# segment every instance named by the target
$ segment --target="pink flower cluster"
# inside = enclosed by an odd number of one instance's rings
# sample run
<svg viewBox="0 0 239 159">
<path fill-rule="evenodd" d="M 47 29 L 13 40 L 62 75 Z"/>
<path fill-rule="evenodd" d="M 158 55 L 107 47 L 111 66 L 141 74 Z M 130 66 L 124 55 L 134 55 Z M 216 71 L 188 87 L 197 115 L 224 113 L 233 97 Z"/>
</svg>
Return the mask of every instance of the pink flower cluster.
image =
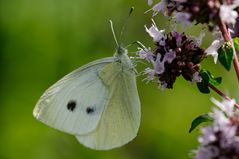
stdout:
<svg viewBox="0 0 239 159">
<path fill-rule="evenodd" d="M 169 16 L 173 15 L 173 17 L 177 20 L 175 21 L 181 22 L 187 26 L 191 24 L 191 22 L 196 21 L 196 23 L 208 24 L 209 28 L 212 29 L 217 25 L 222 22 L 224 22 L 227 24 L 235 24 L 238 17 L 238 14 L 239 0 L 161 0 L 161 1 L 153 6 L 152 9 L 154 11 L 154 15 L 155 15 L 160 12 L 161 12 L 165 13 L 163 14 Z M 148 4 L 151 5 L 153 4 L 153 0 L 148 0 Z"/>
<path fill-rule="evenodd" d="M 200 146 L 196 152 L 196 154 L 195 159 L 238 159 L 239 157 L 239 111 L 234 109 L 235 100 L 225 100 L 222 102 L 220 102 L 214 99 L 212 99 L 212 100 L 217 107 L 213 109 L 212 113 L 209 115 L 213 118 L 213 122 L 212 125 L 211 125 L 201 128 L 201 135 L 198 139 L 201 145 Z"/>
<path fill-rule="evenodd" d="M 161 89 L 169 88 L 173 88 L 173 84 L 175 83 L 177 77 L 181 75 L 188 81 L 195 82 L 201 82 L 201 77 L 199 76 L 200 62 L 204 59 L 206 55 L 204 49 L 200 48 L 200 46 L 204 33 L 203 33 L 197 38 L 187 36 L 183 33 L 180 33 L 176 31 L 173 31 L 167 34 L 166 34 L 164 30 L 159 30 L 154 22 L 150 28 L 145 27 L 146 30 L 153 39 L 156 47 L 153 51 L 149 48 L 140 48 L 138 54 L 141 59 L 143 59 L 152 64 L 153 68 L 148 68 L 143 72 L 148 75 L 148 81 L 151 81 L 158 77 L 157 83 Z"/>
</svg>

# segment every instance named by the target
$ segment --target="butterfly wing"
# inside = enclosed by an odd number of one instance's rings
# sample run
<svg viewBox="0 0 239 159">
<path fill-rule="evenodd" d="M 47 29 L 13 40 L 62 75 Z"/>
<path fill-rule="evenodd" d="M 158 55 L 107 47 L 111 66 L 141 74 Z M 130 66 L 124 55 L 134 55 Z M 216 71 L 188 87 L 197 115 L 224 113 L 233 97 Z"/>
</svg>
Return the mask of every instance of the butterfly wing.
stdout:
<svg viewBox="0 0 239 159">
<path fill-rule="evenodd" d="M 33 114 L 37 119 L 50 126 L 59 130 L 72 134 L 83 134 L 88 133 L 92 131 L 96 128 L 98 124 L 105 107 L 109 93 L 108 89 L 103 82 L 99 75 L 104 66 L 115 61 L 115 57 L 109 57 L 92 62 L 78 69 L 67 75 L 57 82 L 47 90 L 41 97 L 35 107 Z"/>
<path fill-rule="evenodd" d="M 134 70 L 130 68 L 124 69 L 121 63 L 116 62 L 106 65 L 100 73 L 101 80 L 109 87 L 109 97 L 104 111 L 101 117 L 99 124 L 95 130 L 89 133 L 81 135 L 76 136 L 79 141 L 86 146 L 94 149 L 103 150 L 111 149 L 125 144 L 132 140 L 137 134 L 139 128 L 140 122 L 140 102 L 137 90 L 136 82 L 136 78 Z"/>
</svg>

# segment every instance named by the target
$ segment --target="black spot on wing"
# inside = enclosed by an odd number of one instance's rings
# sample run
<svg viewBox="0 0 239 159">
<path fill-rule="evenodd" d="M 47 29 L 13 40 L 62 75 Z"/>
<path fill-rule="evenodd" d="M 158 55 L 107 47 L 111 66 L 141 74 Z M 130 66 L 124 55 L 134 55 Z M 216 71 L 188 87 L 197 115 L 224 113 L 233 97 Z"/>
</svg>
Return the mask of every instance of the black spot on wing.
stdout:
<svg viewBox="0 0 239 159">
<path fill-rule="evenodd" d="M 67 108 L 68 110 L 73 112 L 76 107 L 77 103 L 75 100 L 70 100 L 67 104 Z"/>
<path fill-rule="evenodd" d="M 87 114 L 91 114 L 95 112 L 95 107 L 88 107 L 87 106 L 86 111 Z"/>
</svg>

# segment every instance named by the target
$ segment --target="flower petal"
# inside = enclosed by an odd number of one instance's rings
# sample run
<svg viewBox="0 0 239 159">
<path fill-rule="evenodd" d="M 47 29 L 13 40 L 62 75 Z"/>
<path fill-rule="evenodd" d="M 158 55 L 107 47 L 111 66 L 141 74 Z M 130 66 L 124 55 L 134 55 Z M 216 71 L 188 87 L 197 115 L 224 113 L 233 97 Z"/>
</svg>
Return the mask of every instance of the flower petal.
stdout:
<svg viewBox="0 0 239 159">
<path fill-rule="evenodd" d="M 153 23 L 151 27 L 149 28 L 148 29 L 145 25 L 146 33 L 147 31 L 152 38 L 153 38 L 154 42 L 160 42 L 163 38 L 164 40 L 164 34 L 162 34 L 166 31 L 164 30 L 158 30 L 157 26 Z"/>
<path fill-rule="evenodd" d="M 148 81 L 152 81 L 154 78 L 156 73 L 155 70 L 154 70 L 150 68 L 146 68 L 143 73 L 143 74 L 147 74 L 148 76 L 146 80 Z"/>
<path fill-rule="evenodd" d="M 217 50 L 221 47 L 222 44 L 221 41 L 217 40 L 214 40 L 212 43 L 205 51 L 207 55 L 211 55 L 214 59 L 214 63 L 216 63 L 218 58 L 218 54 Z"/>
<path fill-rule="evenodd" d="M 202 81 L 202 77 L 200 76 L 199 72 L 196 72 L 193 74 L 192 83 L 197 82 L 201 82 Z"/>
<path fill-rule="evenodd" d="M 148 0 L 148 5 L 151 6 L 153 4 L 153 0 Z"/>
<path fill-rule="evenodd" d="M 153 6 L 152 10 L 154 11 L 153 15 L 154 17 L 157 13 L 165 10 L 167 4 L 167 0 L 161 0 L 160 2 Z"/>
<path fill-rule="evenodd" d="M 154 69 L 156 73 L 157 75 L 158 73 L 158 75 L 163 73 L 165 71 L 164 62 L 165 61 L 161 61 L 161 54 L 158 53 L 156 59 L 156 60 L 154 64 Z"/>
<path fill-rule="evenodd" d="M 233 26 L 236 22 L 236 18 L 238 17 L 238 13 L 234 10 L 237 5 L 221 5 L 219 14 L 222 21 L 223 21 L 229 24 L 233 24 Z"/>
<path fill-rule="evenodd" d="M 175 20 L 176 18 L 176 21 L 181 23 L 186 27 L 187 27 L 191 26 L 192 22 L 190 20 L 191 14 L 184 12 L 177 12 L 174 14 Z"/>
<path fill-rule="evenodd" d="M 165 62 L 172 63 L 172 61 L 176 58 L 176 54 L 175 51 L 171 50 L 165 54 L 163 61 Z"/>
<path fill-rule="evenodd" d="M 139 55 L 139 58 L 147 60 L 148 62 L 152 62 L 154 59 L 154 55 L 151 51 L 149 47 L 148 49 L 146 48 L 137 48 L 140 50 L 136 53 Z"/>
</svg>

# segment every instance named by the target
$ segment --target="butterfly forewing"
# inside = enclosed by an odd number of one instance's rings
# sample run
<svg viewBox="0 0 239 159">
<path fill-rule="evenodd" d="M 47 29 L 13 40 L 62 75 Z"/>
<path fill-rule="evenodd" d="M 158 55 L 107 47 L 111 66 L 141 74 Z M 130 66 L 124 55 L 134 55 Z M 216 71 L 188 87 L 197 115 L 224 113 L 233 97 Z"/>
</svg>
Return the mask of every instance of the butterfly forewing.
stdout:
<svg viewBox="0 0 239 159">
<path fill-rule="evenodd" d="M 67 75 L 60 80 L 48 89 L 42 96 L 38 102 L 35 108 L 33 113 L 36 118 L 46 124 L 59 130 L 72 134 L 86 134 L 96 129 L 106 105 L 107 99 L 108 101 L 109 91 L 108 87 L 104 84 L 99 74 L 104 67 L 106 65 L 115 61 L 115 58 L 106 58 L 95 61 L 88 64 L 78 69 Z"/>
</svg>

